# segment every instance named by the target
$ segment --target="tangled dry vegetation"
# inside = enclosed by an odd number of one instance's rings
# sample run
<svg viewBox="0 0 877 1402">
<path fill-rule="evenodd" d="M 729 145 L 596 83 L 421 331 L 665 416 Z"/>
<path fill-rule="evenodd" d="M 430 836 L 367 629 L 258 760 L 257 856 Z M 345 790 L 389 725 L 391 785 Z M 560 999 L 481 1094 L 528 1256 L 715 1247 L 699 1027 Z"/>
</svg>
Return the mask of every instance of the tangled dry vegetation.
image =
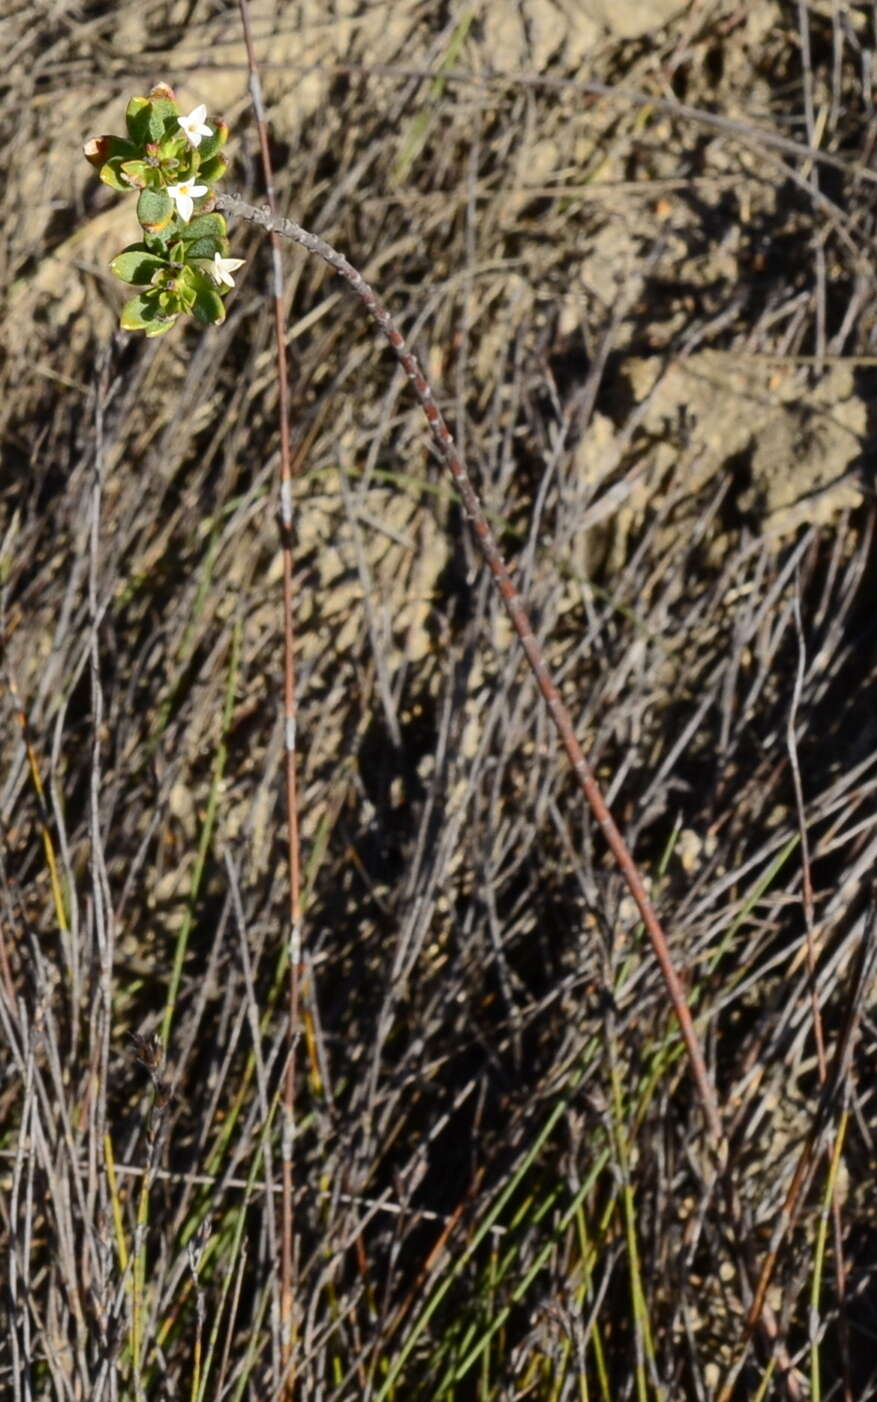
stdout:
<svg viewBox="0 0 877 1402">
<path fill-rule="evenodd" d="M 400 373 L 348 294 L 320 264 L 289 251 L 287 294 L 297 472 L 298 683 L 308 979 L 296 1149 L 299 1395 L 310 1398 L 712 1397 L 743 1349 L 744 1275 L 759 1270 L 808 1132 L 819 1129 L 814 1175 L 767 1297 L 781 1348 L 764 1396 L 811 1396 L 817 1356 L 824 1396 L 842 1396 L 845 1350 L 853 1397 L 875 1396 L 874 1028 L 868 955 L 877 786 L 871 408 L 874 392 L 874 180 L 859 173 L 873 153 L 874 14 L 863 5 L 709 2 L 675 6 L 666 27 L 622 38 L 562 0 L 448 6 L 425 3 L 278 4 L 254 7 L 281 207 L 358 261 L 419 349 L 527 599 L 566 701 L 665 920 L 720 1093 L 744 1232 L 732 1231 L 702 1154 L 703 1128 L 661 982 L 622 884 L 579 798 Z M 272 1108 L 287 1047 L 278 540 L 274 503 L 278 440 L 267 242 L 250 226 L 233 231 L 246 265 L 220 330 L 183 326 L 155 343 L 114 332 L 119 297 L 105 263 L 135 233 L 132 209 L 91 177 L 80 142 L 117 126 L 125 100 L 161 78 L 232 125 L 230 188 L 259 203 L 261 190 L 236 7 L 222 0 L 20 7 L 3 23 L 12 96 L 4 105 L 2 453 L 0 551 L 3 663 L 0 997 L 4 1043 L 0 1211 L 7 1240 L 0 1378 L 13 1398 L 269 1398 L 281 1395 L 276 1305 L 280 1139 Z M 835 1196 L 847 1278 L 818 1254 L 829 1159 L 845 1106 L 850 1110 Z M 849 1054 L 820 1113 L 813 989 L 829 1064 L 850 1028 Z M 851 170 L 764 144 L 757 129 L 818 147 Z M 766 1359 L 757 1337 L 733 1396 L 755 1397 Z M 170 1025 L 165 1062 L 149 1077 L 152 1035 Z M 728 130 L 673 110 L 676 102 L 730 120 Z"/>
</svg>

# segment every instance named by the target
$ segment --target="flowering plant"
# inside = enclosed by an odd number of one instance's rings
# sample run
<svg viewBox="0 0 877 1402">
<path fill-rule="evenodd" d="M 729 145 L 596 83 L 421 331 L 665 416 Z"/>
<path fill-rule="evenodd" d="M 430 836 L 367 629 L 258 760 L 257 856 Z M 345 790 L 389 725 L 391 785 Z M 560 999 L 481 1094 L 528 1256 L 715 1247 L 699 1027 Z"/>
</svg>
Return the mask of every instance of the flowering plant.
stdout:
<svg viewBox="0 0 877 1402">
<path fill-rule="evenodd" d="M 228 166 L 221 152 L 229 133 L 223 121 L 207 123 L 204 105 L 183 116 L 172 90 L 163 82 L 152 89 L 148 97 L 133 97 L 126 110 L 127 137 L 101 136 L 88 141 L 83 150 L 104 183 L 119 191 L 138 190 L 137 215 L 144 238 L 126 247 L 109 265 L 122 281 L 142 289 L 123 306 L 119 323 L 126 330 L 142 330 L 151 338 L 168 332 L 180 315 L 190 313 L 206 324 L 218 324 L 225 318 L 224 295 L 235 284 L 231 275 L 244 261 L 230 257 L 225 219 L 214 211 L 214 186 Z"/>
</svg>

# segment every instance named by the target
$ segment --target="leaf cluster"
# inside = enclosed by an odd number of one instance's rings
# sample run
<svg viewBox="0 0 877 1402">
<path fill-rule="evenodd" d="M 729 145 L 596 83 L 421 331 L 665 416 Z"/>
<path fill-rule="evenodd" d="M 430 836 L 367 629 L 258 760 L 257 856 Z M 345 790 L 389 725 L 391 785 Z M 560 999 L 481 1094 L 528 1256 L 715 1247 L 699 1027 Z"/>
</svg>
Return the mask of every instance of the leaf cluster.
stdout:
<svg viewBox="0 0 877 1402">
<path fill-rule="evenodd" d="M 225 320 L 224 296 L 232 282 L 219 277 L 217 268 L 230 250 L 224 217 L 213 211 L 216 184 L 228 167 L 222 151 L 229 134 L 225 122 L 210 122 L 209 133 L 194 145 L 183 129 L 179 104 L 169 86 L 161 82 L 147 96 L 131 98 L 126 110 L 126 136 L 105 135 L 90 139 L 83 150 L 104 183 L 121 192 L 138 191 L 137 216 L 144 236 L 114 257 L 109 266 L 122 281 L 139 289 L 121 310 L 120 324 L 126 330 L 141 330 L 151 338 L 166 333 L 182 314 L 192 314 L 204 324 L 215 325 Z M 171 192 L 189 187 L 205 191 L 185 202 Z"/>
</svg>

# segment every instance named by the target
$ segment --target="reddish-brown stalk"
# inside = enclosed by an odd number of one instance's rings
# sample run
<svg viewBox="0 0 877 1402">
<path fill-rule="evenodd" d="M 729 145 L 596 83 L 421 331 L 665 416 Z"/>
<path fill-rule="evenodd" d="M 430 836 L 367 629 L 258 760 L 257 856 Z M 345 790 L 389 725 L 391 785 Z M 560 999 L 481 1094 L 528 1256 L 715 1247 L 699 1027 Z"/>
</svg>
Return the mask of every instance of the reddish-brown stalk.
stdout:
<svg viewBox="0 0 877 1402">
<path fill-rule="evenodd" d="M 472 481 L 416 358 L 378 297 L 343 254 L 290 219 L 279 218 L 271 210 L 257 209 L 235 196 L 221 195 L 216 208 L 262 226 L 273 235 L 283 235 L 321 258 L 349 283 L 383 333 L 397 357 L 421 405 L 437 449 L 456 485 L 472 530 L 491 571 L 581 789 L 623 875 L 643 920 L 679 1023 L 713 1149 L 720 1157 L 724 1149 L 724 1136 L 718 1104 L 684 992 L 669 951 L 668 942 L 635 863 L 610 812 L 590 766 L 575 735 L 570 713 L 560 697 L 520 596 L 483 511 Z"/>
<path fill-rule="evenodd" d="M 283 1395 L 291 1397 L 294 1391 L 295 1313 L 294 1177 L 293 1166 L 295 1123 L 295 1066 L 300 1018 L 301 976 L 301 891 L 296 752 L 295 638 L 294 626 L 292 480 L 282 263 L 279 236 L 272 232 L 273 292 L 280 436 L 280 515 L 282 558 L 284 634 L 284 737 L 288 831 L 289 896 L 289 1038 L 283 1099 L 281 1265 L 280 1307 Z M 270 210 L 277 215 L 266 120 L 254 48 L 247 0 L 238 0 L 248 59 L 250 92 L 257 123 L 265 187 Z"/>
</svg>

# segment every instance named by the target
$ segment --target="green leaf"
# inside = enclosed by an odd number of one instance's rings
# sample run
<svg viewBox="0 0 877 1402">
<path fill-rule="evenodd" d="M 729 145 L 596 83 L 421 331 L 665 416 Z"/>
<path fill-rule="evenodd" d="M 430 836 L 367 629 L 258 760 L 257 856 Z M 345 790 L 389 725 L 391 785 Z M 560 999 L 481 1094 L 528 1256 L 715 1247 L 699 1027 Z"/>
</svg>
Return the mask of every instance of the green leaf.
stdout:
<svg viewBox="0 0 877 1402">
<path fill-rule="evenodd" d="M 126 110 L 126 125 L 131 141 L 142 150 L 149 138 L 149 111 L 150 103 L 148 98 L 140 97 L 135 97 L 129 100 Z"/>
<path fill-rule="evenodd" d="M 219 213 L 208 213 L 194 216 L 190 222 L 181 230 L 181 237 L 184 242 L 194 242 L 204 238 L 223 240 L 227 237 L 227 226 L 225 218 Z"/>
<path fill-rule="evenodd" d="M 135 97 L 131 99 L 126 110 L 126 122 L 130 139 L 142 148 L 149 143 L 158 143 L 171 135 L 176 128 L 179 115 L 179 107 L 175 101 L 163 96 L 157 96 L 150 98 Z"/>
<path fill-rule="evenodd" d="M 192 310 L 197 319 L 206 324 L 213 325 L 221 323 L 225 317 L 225 308 L 221 298 L 212 286 L 208 284 L 208 280 L 199 278 L 199 284 L 195 301 Z"/>
<path fill-rule="evenodd" d="M 185 245 L 185 259 L 206 259 L 212 262 L 216 253 L 223 253 L 227 240 L 207 237 Z"/>
<path fill-rule="evenodd" d="M 229 129 L 225 122 L 219 121 L 208 123 L 213 129 L 211 135 L 202 139 L 198 151 L 202 164 L 214 157 L 218 151 L 228 141 Z"/>
<path fill-rule="evenodd" d="M 118 159 L 113 159 L 100 169 L 100 180 L 113 188 L 126 193 L 130 193 L 135 189 L 123 174 L 123 167 L 128 162 Z"/>
<path fill-rule="evenodd" d="M 183 311 L 187 309 L 186 302 L 183 294 L 185 290 L 171 283 L 169 287 L 158 290 L 156 301 L 158 314 L 166 317 L 179 315 Z"/>
<path fill-rule="evenodd" d="M 199 270 L 194 267 L 184 263 L 183 265 L 173 270 L 174 285 L 181 293 L 190 290 L 194 293 L 196 287 L 199 274 Z"/>
<path fill-rule="evenodd" d="M 149 251 L 145 244 L 129 246 L 111 261 L 110 268 L 122 281 L 135 285 L 147 285 L 153 282 L 156 274 L 168 270 L 168 264 L 166 260 Z"/>
<path fill-rule="evenodd" d="M 120 168 L 120 174 L 127 182 L 127 188 L 143 189 L 150 186 L 154 188 L 158 181 L 158 174 L 154 167 L 147 161 L 136 159 L 124 161 Z"/>
<path fill-rule="evenodd" d="M 160 312 L 157 292 L 153 291 L 139 294 L 124 304 L 120 316 L 120 324 L 123 329 L 130 330 L 141 330 L 160 318 Z"/>
<path fill-rule="evenodd" d="M 156 151 L 158 158 L 166 168 L 179 168 L 182 163 L 188 159 L 188 145 L 181 130 L 178 130 L 175 135 L 166 136 L 157 146 Z"/>
<path fill-rule="evenodd" d="M 199 168 L 199 177 L 204 183 L 212 184 L 221 179 L 227 170 L 227 160 L 220 154 L 216 154 L 205 161 L 201 161 Z"/>
<path fill-rule="evenodd" d="M 125 139 L 110 135 L 105 135 L 88 140 L 83 148 L 85 156 L 98 171 L 100 179 L 112 188 L 126 192 L 132 188 L 121 176 L 121 168 L 122 164 L 140 155 L 140 149 Z"/>
<path fill-rule="evenodd" d="M 164 230 L 155 232 L 144 231 L 143 244 L 150 252 L 166 260 L 175 261 L 180 261 L 173 259 L 170 250 L 171 245 L 179 237 L 172 222 Z"/>
<path fill-rule="evenodd" d="M 178 318 L 175 315 L 144 328 L 148 338 L 154 338 L 164 334 L 172 328 Z"/>
<path fill-rule="evenodd" d="M 121 157 L 129 159 L 139 154 L 138 148 L 132 143 L 122 138 L 112 135 L 104 135 L 87 140 L 85 144 L 83 150 L 90 163 L 98 169 L 108 160 L 115 157 Z"/>
<path fill-rule="evenodd" d="M 174 204 L 164 190 L 143 189 L 140 194 L 137 204 L 137 217 L 142 227 L 149 233 L 156 233 L 169 226 L 174 214 Z"/>
<path fill-rule="evenodd" d="M 150 139 L 156 142 L 160 142 L 180 133 L 178 122 L 180 111 L 178 104 L 174 101 L 164 98 L 153 98 L 150 105 Z"/>
<path fill-rule="evenodd" d="M 223 216 L 217 213 L 207 213 L 193 218 L 188 225 L 183 227 L 181 234 L 185 249 L 184 256 L 187 260 L 205 258 L 212 261 L 215 253 L 224 253 L 228 248 L 227 225 Z"/>
<path fill-rule="evenodd" d="M 156 337 L 171 329 L 179 315 L 179 307 L 171 304 L 166 294 L 159 294 L 154 291 L 140 294 L 126 303 L 121 312 L 120 324 L 123 329 L 134 331 L 144 331 L 148 337 Z"/>
</svg>

